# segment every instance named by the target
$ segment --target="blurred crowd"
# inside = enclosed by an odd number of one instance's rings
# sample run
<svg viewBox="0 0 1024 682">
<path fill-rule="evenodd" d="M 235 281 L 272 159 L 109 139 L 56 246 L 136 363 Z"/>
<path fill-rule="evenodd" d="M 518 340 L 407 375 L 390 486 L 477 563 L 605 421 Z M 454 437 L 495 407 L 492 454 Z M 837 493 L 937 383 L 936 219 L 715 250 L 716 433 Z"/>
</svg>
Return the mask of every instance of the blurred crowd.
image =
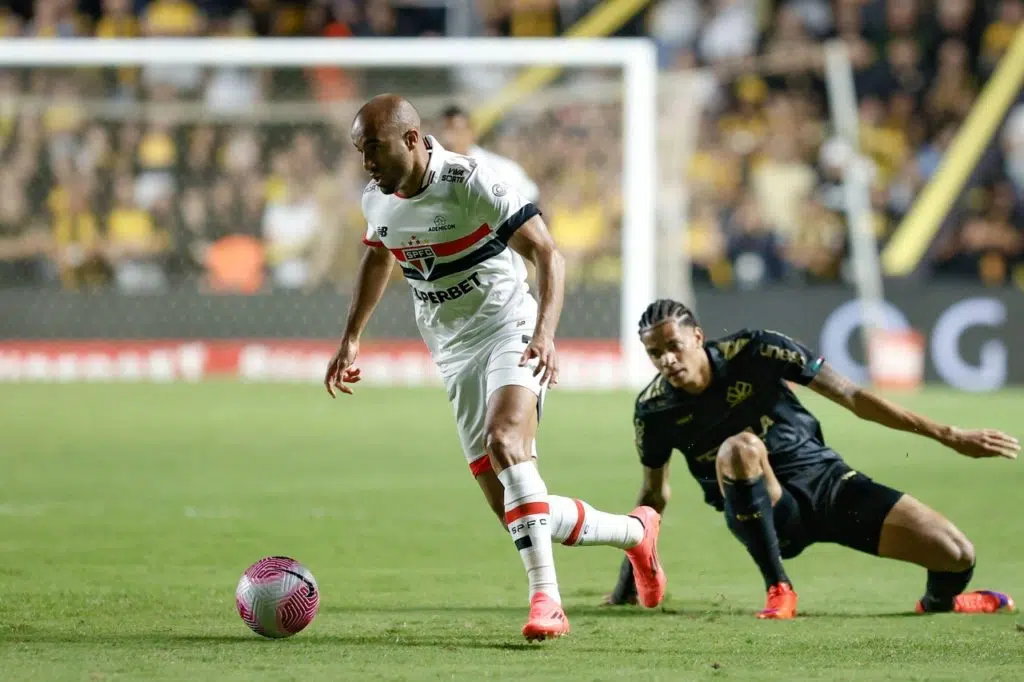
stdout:
<svg viewBox="0 0 1024 682">
<path fill-rule="evenodd" d="M 690 0 L 668 0 L 655 11 L 666 31 L 660 42 L 666 59 L 680 66 L 709 65 L 721 85 L 709 97 L 689 175 L 692 192 L 690 248 L 701 279 L 715 284 L 757 286 L 766 281 L 828 282 L 848 277 L 850 252 L 842 181 L 844 170 L 855 164 L 870 182 L 871 225 L 878 247 L 885 244 L 939 164 L 1024 17 L 1024 4 L 1019 0 L 976 1 L 972 0 L 838 0 L 832 3 L 802 0 L 777 4 L 767 25 L 744 2 L 715 2 L 720 11 L 704 24 L 683 20 L 701 14 L 702 3 Z M 932 277 L 980 280 L 995 286 L 1014 281 L 1024 285 L 1024 172 L 1024 98 L 1019 100 L 975 169 L 962 199 L 956 202 L 930 255 L 927 270 Z M 822 40 L 838 36 L 845 40 L 855 72 L 861 157 L 855 159 L 848 144 L 834 134 L 827 105 Z M 684 32 L 680 27 L 697 25 L 700 29 Z"/>
<path fill-rule="evenodd" d="M 363 226 L 358 205 L 365 176 L 347 138 L 347 118 L 316 115 L 315 103 L 353 103 L 384 88 L 429 97 L 492 86 L 506 74 L 467 67 L 442 71 L 405 70 L 197 68 L 19 69 L 0 71 L 0 287 L 52 285 L 77 290 L 111 286 L 137 293 L 198 284 L 204 291 L 309 290 L 350 285 Z M 702 69 L 694 155 L 680 177 L 660 178 L 687 187 L 689 236 L 685 244 L 660 246 L 689 252 L 699 282 L 719 287 L 754 286 L 777 281 L 832 282 L 846 278 L 849 250 L 841 179 L 845 167 L 858 162 L 871 181 L 872 230 L 881 247 L 931 176 L 1024 17 L 1024 0 L 659 0 L 622 28 L 618 35 L 647 35 L 657 43 L 662 70 Z M 555 36 L 598 4 L 597 0 L 347 0 L 292 2 L 265 0 L 26 0 L 0 7 L 0 36 L 70 37 L 223 36 L 321 36 L 327 38 L 450 35 Z M 618 281 L 621 220 L 621 102 L 574 102 L 570 96 L 539 112 L 509 116 L 479 143 L 518 162 L 540 188 L 540 204 L 569 261 L 572 285 Z M 1024 280 L 1024 105 L 1018 103 L 983 156 L 929 258 L 931 276 L 976 279 L 994 285 Z M 831 131 L 824 78 L 823 40 L 839 36 L 848 44 L 855 69 L 862 152 L 860 159 Z M 254 119 L 248 114 L 268 103 L 297 103 L 302 114 Z M 427 130 L 452 143 L 464 121 L 431 117 Z M 584 81 L 594 75 L 575 71 L 566 78 Z"/>
</svg>

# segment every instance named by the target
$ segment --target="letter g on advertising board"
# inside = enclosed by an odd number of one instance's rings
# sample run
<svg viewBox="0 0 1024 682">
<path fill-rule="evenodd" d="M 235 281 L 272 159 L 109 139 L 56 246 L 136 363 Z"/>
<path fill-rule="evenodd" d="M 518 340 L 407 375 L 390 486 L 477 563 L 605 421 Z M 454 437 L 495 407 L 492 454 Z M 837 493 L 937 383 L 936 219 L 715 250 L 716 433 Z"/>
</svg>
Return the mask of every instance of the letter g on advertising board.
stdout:
<svg viewBox="0 0 1024 682">
<path fill-rule="evenodd" d="M 960 341 L 968 330 L 978 326 L 1000 327 L 1007 321 L 1006 305 L 1000 300 L 988 297 L 974 297 L 953 303 L 939 315 L 929 334 L 929 349 L 934 370 L 945 382 L 957 389 L 976 392 L 996 390 L 1006 385 L 1008 375 L 1008 351 L 1004 342 L 996 338 L 990 339 L 981 344 L 978 364 L 971 364 L 961 354 Z M 862 384 L 867 384 L 870 380 L 867 367 L 853 358 L 849 351 L 852 336 L 863 324 L 860 301 L 852 300 L 837 307 L 823 323 L 820 340 L 820 349 L 827 361 L 839 372 Z M 910 328 L 909 321 L 902 311 L 890 302 L 884 302 L 881 307 L 885 328 L 894 331 Z"/>
</svg>

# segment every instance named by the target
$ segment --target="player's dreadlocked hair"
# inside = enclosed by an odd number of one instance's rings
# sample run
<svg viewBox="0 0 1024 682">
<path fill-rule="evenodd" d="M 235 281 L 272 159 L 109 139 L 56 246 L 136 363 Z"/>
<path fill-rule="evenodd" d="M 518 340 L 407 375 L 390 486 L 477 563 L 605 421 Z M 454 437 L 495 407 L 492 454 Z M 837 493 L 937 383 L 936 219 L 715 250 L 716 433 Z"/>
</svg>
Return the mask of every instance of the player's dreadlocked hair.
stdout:
<svg viewBox="0 0 1024 682">
<path fill-rule="evenodd" d="M 673 320 L 682 326 L 697 327 L 698 323 L 694 314 L 685 304 L 671 299 L 658 299 L 648 306 L 641 317 L 639 323 L 639 333 L 643 333 L 668 320 Z"/>
</svg>

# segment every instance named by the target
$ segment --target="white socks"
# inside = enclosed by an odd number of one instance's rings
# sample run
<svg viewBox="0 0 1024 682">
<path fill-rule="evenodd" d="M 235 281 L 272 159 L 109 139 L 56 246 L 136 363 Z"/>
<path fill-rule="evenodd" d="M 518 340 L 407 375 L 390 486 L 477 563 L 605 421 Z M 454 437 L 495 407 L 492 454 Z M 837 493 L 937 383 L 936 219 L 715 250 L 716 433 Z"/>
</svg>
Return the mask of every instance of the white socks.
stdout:
<svg viewBox="0 0 1024 682">
<path fill-rule="evenodd" d="M 639 544 L 644 537 L 644 527 L 638 519 L 632 516 L 606 513 L 597 510 L 582 500 L 552 495 L 548 497 L 550 515 L 550 531 L 551 539 L 568 546 L 607 545 L 623 549 L 629 549 Z M 506 506 L 508 497 L 506 492 Z"/>
<path fill-rule="evenodd" d="M 533 461 L 527 461 L 512 466 L 496 474 L 504 487 L 505 522 L 519 552 L 528 576 L 530 599 L 538 592 L 543 592 L 557 602 L 561 602 L 553 559 L 549 501 L 546 487 Z"/>
<path fill-rule="evenodd" d="M 636 546 L 643 540 L 644 526 L 636 517 L 599 511 L 581 500 L 558 496 L 549 496 L 534 462 L 528 461 L 511 466 L 497 475 L 504 487 L 505 522 L 519 552 L 527 573 L 530 599 L 538 592 L 544 593 L 560 604 L 560 600 L 551 542 L 556 541 L 568 546 L 607 545 L 625 550 Z"/>
</svg>

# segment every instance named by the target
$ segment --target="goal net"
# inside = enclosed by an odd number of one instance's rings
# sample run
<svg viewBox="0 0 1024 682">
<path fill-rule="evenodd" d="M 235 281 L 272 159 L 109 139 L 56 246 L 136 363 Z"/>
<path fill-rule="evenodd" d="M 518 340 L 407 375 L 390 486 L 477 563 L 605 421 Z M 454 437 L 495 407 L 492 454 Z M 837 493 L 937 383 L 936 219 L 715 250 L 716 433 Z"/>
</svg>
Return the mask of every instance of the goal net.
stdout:
<svg viewBox="0 0 1024 682">
<path fill-rule="evenodd" d="M 464 130 L 443 115 L 454 104 L 474 115 L 485 109 L 494 115 L 478 145 L 518 163 L 539 190 L 538 202 L 569 263 L 567 299 L 559 333 L 564 385 L 582 387 L 639 386 L 650 373 L 635 335 L 636 320 L 655 292 L 655 273 L 671 273 L 683 249 L 656 252 L 657 211 L 680 197 L 659 190 L 657 147 L 680 143 L 657 118 L 655 50 L 644 40 L 247 40 L 207 39 L 191 41 L 7 40 L 0 44 L 0 332 L 0 379 L 11 380 L 197 379 L 218 374 L 258 380 L 320 380 L 344 320 L 364 230 L 359 200 L 366 178 L 347 134 L 353 114 L 365 99 L 381 92 L 403 93 L 421 110 L 426 132 L 451 145 L 470 145 Z M 361 362 L 367 382 L 410 385 L 437 379 L 416 331 L 408 287 L 394 281 L 368 329 Z M 558 70 L 546 87 L 527 89 L 515 79 L 532 66 Z"/>
</svg>

